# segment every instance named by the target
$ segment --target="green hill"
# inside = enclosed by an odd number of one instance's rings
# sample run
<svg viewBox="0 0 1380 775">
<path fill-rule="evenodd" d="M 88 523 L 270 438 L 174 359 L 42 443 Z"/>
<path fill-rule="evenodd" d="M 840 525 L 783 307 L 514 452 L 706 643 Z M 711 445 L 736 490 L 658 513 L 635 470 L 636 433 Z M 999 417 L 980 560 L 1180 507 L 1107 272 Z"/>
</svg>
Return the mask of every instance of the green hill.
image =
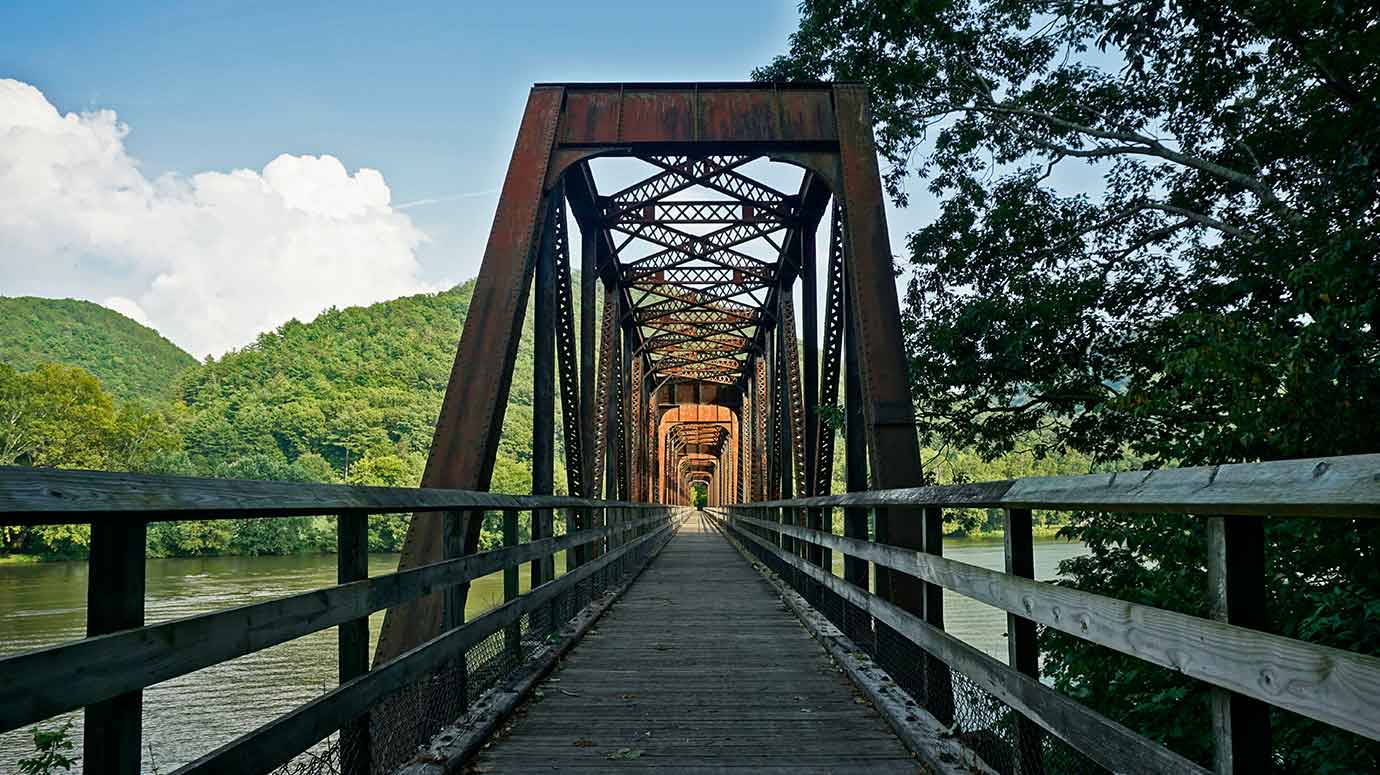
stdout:
<svg viewBox="0 0 1380 775">
<path fill-rule="evenodd" d="M 180 373 L 197 364 L 195 359 L 153 330 L 117 312 L 88 301 L 26 297 L 0 297 L 0 361 L 20 371 L 29 371 L 47 362 L 80 367 L 96 376 L 110 393 L 121 399 L 162 399 L 170 395 L 171 385 Z"/>
<path fill-rule="evenodd" d="M 183 429 L 189 465 L 204 470 L 248 460 L 292 464 L 324 458 L 336 476 L 363 483 L 415 485 L 420 477 L 474 286 L 471 280 L 448 291 L 404 297 L 363 307 L 328 310 L 309 323 L 293 321 L 259 337 L 253 344 L 190 370 L 180 379 L 176 392 L 190 411 Z M 530 488 L 532 351 L 530 313 L 520 347 L 493 486 L 496 491 L 521 492 Z"/>
</svg>

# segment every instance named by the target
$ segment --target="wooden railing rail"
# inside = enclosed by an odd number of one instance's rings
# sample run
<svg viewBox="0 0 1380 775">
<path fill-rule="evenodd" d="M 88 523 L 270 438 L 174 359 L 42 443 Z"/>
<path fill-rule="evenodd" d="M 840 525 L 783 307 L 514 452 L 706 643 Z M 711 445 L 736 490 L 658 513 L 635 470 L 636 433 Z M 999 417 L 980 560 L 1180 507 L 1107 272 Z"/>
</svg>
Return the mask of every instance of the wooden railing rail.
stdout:
<svg viewBox="0 0 1380 775">
<path fill-rule="evenodd" d="M 499 571 L 631 529 L 665 521 L 659 514 L 623 526 L 592 528 L 554 538 L 540 540 L 277 599 L 83 639 L 0 658 L 0 732 L 4 732 L 251 653 L 391 608 L 450 586 L 465 583 Z"/>
<path fill-rule="evenodd" d="M 421 679 L 483 639 L 517 622 L 521 616 L 549 603 L 562 590 L 625 558 L 644 544 L 668 538 L 673 526 L 667 519 L 656 529 L 629 541 L 570 572 L 429 641 L 265 725 L 176 770 L 174 775 L 217 773 L 267 773 L 276 768 L 365 713 L 387 695 Z"/>
<path fill-rule="evenodd" d="M 563 496 L 514 495 L 453 489 L 411 488 L 224 479 L 0 466 L 0 524 L 20 525 L 179 520 L 231 518 L 272 518 L 290 516 L 452 511 L 526 511 L 536 509 L 606 508 L 649 509 L 656 504 L 593 500 Z"/>
<path fill-rule="evenodd" d="M 947 508 L 989 508 L 1140 513 L 1163 513 L 1273 517 L 1304 516 L 1313 517 L 1380 518 L 1380 454 L 1282 461 L 1068 476 L 1034 477 L 981 483 L 863 491 L 844 494 L 742 504 L 761 508 L 925 506 Z"/>
<path fill-rule="evenodd" d="M 0 525 L 91 523 L 87 638 L 0 658 L 0 733 L 79 708 L 86 708 L 83 764 L 87 773 L 138 773 L 142 759 L 141 691 L 151 685 L 331 627 L 338 627 L 341 687 L 179 770 L 203 772 L 268 772 L 338 730 L 353 739 L 349 752 L 342 746 L 342 772 L 366 773 L 370 766 L 366 713 L 372 702 L 417 679 L 503 628 L 514 630 L 506 648 L 517 649 L 517 621 L 600 571 L 620 571 L 636 551 L 670 531 L 676 510 L 660 505 L 551 496 L 525 496 L 455 490 L 228 480 L 6 467 L 0 469 Z M 149 521 L 297 516 L 337 515 L 339 526 L 339 585 L 250 605 L 144 626 L 144 539 Z M 505 547 L 464 557 L 451 541 L 441 562 L 367 579 L 367 516 L 373 513 L 503 511 Z M 503 571 L 505 604 L 470 622 L 449 622 L 441 636 L 375 669 L 369 670 L 368 615 L 437 592 L 461 589 L 474 579 Z M 518 545 L 517 514 L 536 509 L 567 509 L 602 515 L 595 526 Z M 565 574 L 553 580 L 552 555 L 567 550 L 586 550 Z M 542 563 L 531 592 L 519 596 L 517 581 L 520 565 Z"/>
<path fill-rule="evenodd" d="M 736 535 L 903 636 L 1009 705 L 1031 722 L 1115 772 L 1201 772 L 1201 768 L 1039 683 L 1035 625 L 1042 625 L 1209 683 L 1222 695 L 1214 704 L 1214 728 L 1218 736 L 1214 765 L 1218 772 L 1266 771 L 1270 762 L 1268 706 L 1284 709 L 1380 741 L 1380 658 L 1269 634 L 1249 601 L 1264 598 L 1260 518 L 1287 516 L 1332 517 L 1380 517 L 1380 455 L 1355 456 L 1141 472 L 1024 479 L 977 484 L 856 492 L 841 495 L 739 504 L 718 510 L 716 516 Z M 1215 591 L 1212 619 L 1191 616 L 1031 579 L 1029 524 L 1034 509 L 1186 514 L 1208 519 L 1209 548 L 1206 560 Z M 802 526 L 800 510 L 845 507 L 857 523 L 857 511 L 900 506 L 933 509 L 974 507 L 1003 508 L 1007 517 L 1007 572 L 993 571 L 921 551 L 877 543 L 855 524 L 842 535 Z M 910 576 L 1009 612 L 1010 665 L 1000 662 L 869 591 L 866 573 L 856 573 L 857 563 Z M 839 579 L 805 546 L 841 552 L 853 573 Z M 1025 770 L 1035 771 L 1039 763 L 1026 761 Z"/>
<path fill-rule="evenodd" d="M 1205 775 L 1207 770 L 1085 707 L 985 653 L 870 592 L 853 585 L 755 533 L 744 530 L 745 519 L 729 511 L 727 517 L 717 517 L 739 537 L 766 550 L 885 625 L 976 682 L 981 687 L 1045 729 L 1087 754 L 1092 760 L 1116 773 L 1189 773 Z"/>
</svg>

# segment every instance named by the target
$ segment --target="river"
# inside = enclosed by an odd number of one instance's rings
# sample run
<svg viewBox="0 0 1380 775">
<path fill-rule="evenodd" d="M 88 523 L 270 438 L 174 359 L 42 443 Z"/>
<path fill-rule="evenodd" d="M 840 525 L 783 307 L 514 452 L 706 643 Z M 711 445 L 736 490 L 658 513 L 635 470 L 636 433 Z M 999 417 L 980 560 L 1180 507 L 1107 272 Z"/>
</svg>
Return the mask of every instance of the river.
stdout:
<svg viewBox="0 0 1380 775">
<path fill-rule="evenodd" d="M 144 692 L 145 770 L 166 772 L 313 698 L 336 683 L 335 630 L 327 630 L 151 687 Z M 147 568 L 146 619 L 150 624 L 288 595 L 333 584 L 336 572 L 334 555 L 303 555 L 286 557 L 227 557 L 148 560 Z M 83 561 L 0 566 L 0 656 L 83 637 L 88 568 Z M 1005 613 L 945 591 L 945 618 L 948 631 L 991 654 L 1005 660 Z M 987 568 L 1002 569 L 1004 561 L 1001 541 L 945 540 L 945 556 Z M 1060 541 L 1038 541 L 1034 553 L 1037 579 L 1054 578 L 1059 560 L 1085 553 L 1083 546 Z M 18 731 L 0 735 L 0 774 L 17 771 L 17 760 L 32 750 L 30 733 Z M 472 587 L 467 616 L 476 615 L 502 601 L 501 573 L 478 580 Z M 370 575 L 395 571 L 397 554 L 371 555 Z M 383 613 L 371 617 L 371 634 L 376 640 Z M 80 713 L 74 713 L 73 735 L 80 741 Z M 562 570 L 564 556 L 558 556 L 558 573 Z"/>
</svg>

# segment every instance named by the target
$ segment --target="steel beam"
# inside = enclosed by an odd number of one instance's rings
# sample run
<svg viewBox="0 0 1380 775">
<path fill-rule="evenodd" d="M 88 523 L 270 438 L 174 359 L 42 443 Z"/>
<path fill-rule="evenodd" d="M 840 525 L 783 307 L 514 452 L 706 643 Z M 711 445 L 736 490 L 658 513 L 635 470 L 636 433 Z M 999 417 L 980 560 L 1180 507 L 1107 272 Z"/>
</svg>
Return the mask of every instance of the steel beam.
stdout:
<svg viewBox="0 0 1380 775">
<path fill-rule="evenodd" d="M 565 91 L 561 86 L 542 86 L 532 89 L 520 127 L 462 333 L 421 484 L 425 487 L 489 489 L 531 280 L 537 238 L 544 226 L 544 182 L 553 154 Z M 390 611 L 386 615 L 375 654 L 375 665 L 389 660 L 439 634 L 441 619 L 441 597 L 435 593 Z M 440 561 L 443 555 L 442 514 L 416 514 L 409 526 L 399 564 L 401 570 Z M 465 552 L 477 549 L 482 513 L 473 513 L 465 517 Z"/>
</svg>

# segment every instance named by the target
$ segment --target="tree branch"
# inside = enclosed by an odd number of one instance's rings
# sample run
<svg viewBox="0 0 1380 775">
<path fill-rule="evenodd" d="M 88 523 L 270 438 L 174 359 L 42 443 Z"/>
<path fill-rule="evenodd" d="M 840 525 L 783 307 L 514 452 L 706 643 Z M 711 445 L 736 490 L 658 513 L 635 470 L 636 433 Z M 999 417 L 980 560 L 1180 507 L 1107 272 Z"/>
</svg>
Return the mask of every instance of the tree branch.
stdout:
<svg viewBox="0 0 1380 775">
<path fill-rule="evenodd" d="M 1144 155 L 1158 158 L 1221 178 L 1249 190 L 1264 202 L 1284 213 L 1291 220 L 1297 220 L 1299 216 L 1286 205 L 1263 180 L 1255 176 L 1168 147 L 1155 138 L 1131 131 L 1102 129 L 1082 124 L 1047 113 L 996 102 L 988 96 L 985 104 L 943 106 L 942 113 L 973 112 L 992 115 L 1030 118 L 1067 131 L 1121 144 L 1088 149 L 1078 149 L 1058 145 L 1025 131 L 1019 133 L 1032 143 L 1058 155 L 1083 158 L 1101 158 L 1119 155 Z"/>
</svg>

